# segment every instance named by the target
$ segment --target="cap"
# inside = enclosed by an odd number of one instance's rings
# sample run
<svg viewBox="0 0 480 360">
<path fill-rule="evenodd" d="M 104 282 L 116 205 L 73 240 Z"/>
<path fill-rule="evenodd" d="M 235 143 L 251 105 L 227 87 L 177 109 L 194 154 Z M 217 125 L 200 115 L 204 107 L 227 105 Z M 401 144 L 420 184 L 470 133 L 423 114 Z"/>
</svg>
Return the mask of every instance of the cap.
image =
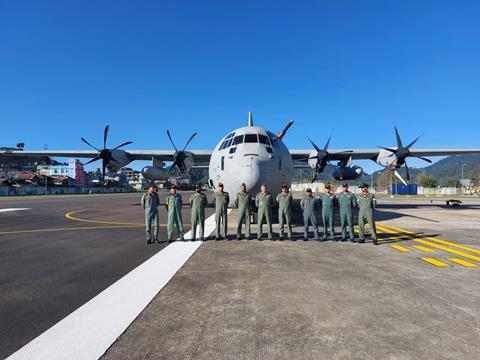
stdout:
<svg viewBox="0 0 480 360">
<path fill-rule="evenodd" d="M 364 183 L 359 187 L 362 188 L 367 188 L 370 186 L 368 184 Z"/>
<path fill-rule="evenodd" d="M 325 187 L 325 189 L 331 189 L 331 186 L 328 184 L 326 184 Z"/>
<path fill-rule="evenodd" d="M 343 186 L 341 187 L 347 188 L 350 186 L 346 183 L 345 183 L 341 185 Z"/>
<path fill-rule="evenodd" d="M 219 182 L 221 183 L 218 183 L 218 187 L 223 187 L 223 183 Z"/>
<path fill-rule="evenodd" d="M 245 183 L 241 183 L 240 187 L 241 186 L 245 186 L 246 188 L 246 184 Z"/>
<path fill-rule="evenodd" d="M 285 184 L 282 184 L 281 187 L 283 188 L 287 188 L 289 187 Z"/>
<path fill-rule="evenodd" d="M 262 186 L 263 187 L 267 187 L 267 184 L 266 183 L 262 183 L 261 187 Z"/>
<path fill-rule="evenodd" d="M 196 189 L 201 189 L 202 187 L 200 183 L 197 183 L 195 186 Z"/>
<path fill-rule="evenodd" d="M 311 188 L 307 188 L 306 191 L 307 192 L 312 192 Z"/>
<path fill-rule="evenodd" d="M 177 189 L 177 185 L 173 184 L 171 185 L 171 189 Z"/>
</svg>

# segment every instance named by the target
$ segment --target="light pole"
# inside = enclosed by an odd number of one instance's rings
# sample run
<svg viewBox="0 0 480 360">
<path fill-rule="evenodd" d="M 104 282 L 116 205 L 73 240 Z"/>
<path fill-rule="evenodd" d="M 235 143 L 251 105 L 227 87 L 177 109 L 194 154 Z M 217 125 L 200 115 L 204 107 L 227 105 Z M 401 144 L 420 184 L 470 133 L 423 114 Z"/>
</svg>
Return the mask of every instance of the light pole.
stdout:
<svg viewBox="0 0 480 360">
<path fill-rule="evenodd" d="M 461 166 L 462 180 L 464 180 L 464 166 L 467 164 L 464 163 L 463 162 Z"/>
</svg>

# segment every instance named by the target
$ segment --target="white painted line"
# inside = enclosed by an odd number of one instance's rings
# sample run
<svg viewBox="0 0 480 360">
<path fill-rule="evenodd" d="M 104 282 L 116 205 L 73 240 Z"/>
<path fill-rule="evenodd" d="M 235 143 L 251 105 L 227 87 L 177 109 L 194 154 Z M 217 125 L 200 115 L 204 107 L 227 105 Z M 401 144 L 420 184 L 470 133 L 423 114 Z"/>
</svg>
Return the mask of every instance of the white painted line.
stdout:
<svg viewBox="0 0 480 360">
<path fill-rule="evenodd" d="M 21 359 L 70 360 L 95 360 L 102 356 L 106 351 L 126 329 L 193 254 L 203 242 L 175 242 L 169 245 L 76 310 L 10 356 L 9 360 Z M 215 228 L 214 214 L 205 221 L 205 235 L 212 233 Z M 185 239 L 191 239 L 191 230 L 185 234 Z"/>
<path fill-rule="evenodd" d="M 5 209 L 0 209 L 0 213 L 3 212 L 8 212 L 19 211 L 30 210 L 30 208 L 3 208 Z"/>
</svg>

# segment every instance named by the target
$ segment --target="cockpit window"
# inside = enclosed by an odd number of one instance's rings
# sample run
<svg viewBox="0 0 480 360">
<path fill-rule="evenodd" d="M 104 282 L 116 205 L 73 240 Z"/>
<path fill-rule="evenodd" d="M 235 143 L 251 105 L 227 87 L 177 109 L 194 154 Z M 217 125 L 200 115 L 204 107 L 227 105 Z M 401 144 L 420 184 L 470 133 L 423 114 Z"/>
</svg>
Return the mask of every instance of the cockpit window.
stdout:
<svg viewBox="0 0 480 360">
<path fill-rule="evenodd" d="M 245 137 L 245 143 L 257 143 L 258 141 L 258 139 L 257 134 L 246 134 Z"/>
<path fill-rule="evenodd" d="M 227 136 L 225 139 L 229 139 L 233 137 L 235 133 L 231 133 L 228 135 Z"/>
<path fill-rule="evenodd" d="M 244 137 L 243 135 L 238 135 L 240 136 L 235 136 L 234 139 L 233 143 L 235 144 L 233 145 L 237 145 L 243 143 Z"/>
<path fill-rule="evenodd" d="M 267 136 L 259 134 L 258 136 L 259 138 L 259 142 L 263 144 L 270 145 L 270 143 Z"/>
<path fill-rule="evenodd" d="M 226 146 L 227 148 L 231 146 L 233 141 L 233 138 L 230 138 L 228 141 Z"/>
</svg>

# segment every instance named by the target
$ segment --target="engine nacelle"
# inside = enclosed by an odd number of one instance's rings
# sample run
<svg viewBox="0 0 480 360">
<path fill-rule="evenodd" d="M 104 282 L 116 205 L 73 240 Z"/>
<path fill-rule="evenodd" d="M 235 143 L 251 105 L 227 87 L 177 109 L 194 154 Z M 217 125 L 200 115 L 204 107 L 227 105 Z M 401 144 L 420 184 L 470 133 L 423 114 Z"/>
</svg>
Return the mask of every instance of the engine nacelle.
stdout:
<svg viewBox="0 0 480 360">
<path fill-rule="evenodd" d="M 334 172 L 333 175 L 336 180 L 354 180 L 362 176 L 363 174 L 363 169 L 359 166 L 353 166 L 351 167 L 336 167 L 337 171 Z"/>
<path fill-rule="evenodd" d="M 117 149 L 116 150 L 112 150 L 112 157 L 116 160 L 111 160 L 109 164 L 107 166 L 108 170 L 112 172 L 116 172 L 128 164 L 132 161 L 125 150 Z"/>
<path fill-rule="evenodd" d="M 168 171 L 164 168 L 157 167 L 151 166 L 147 166 L 142 169 L 142 174 L 145 179 L 152 181 L 158 181 L 167 180 L 169 176 Z"/>
</svg>

